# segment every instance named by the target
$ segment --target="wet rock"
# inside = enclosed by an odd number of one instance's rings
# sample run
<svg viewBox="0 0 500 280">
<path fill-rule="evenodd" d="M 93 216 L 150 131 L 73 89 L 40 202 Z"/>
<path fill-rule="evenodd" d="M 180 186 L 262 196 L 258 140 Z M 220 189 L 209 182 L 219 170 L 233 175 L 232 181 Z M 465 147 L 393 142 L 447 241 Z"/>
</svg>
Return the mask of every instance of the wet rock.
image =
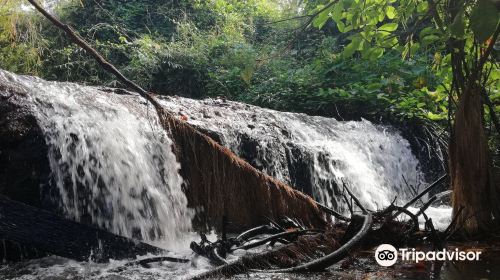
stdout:
<svg viewBox="0 0 500 280">
<path fill-rule="evenodd" d="M 20 105 L 16 102 L 20 96 L 15 95 L 0 102 L 0 179 L 0 193 L 14 199 L 33 206 L 42 207 L 46 208 L 51 206 L 43 203 L 42 192 L 49 189 L 50 181 L 50 170 L 47 155 L 47 148 L 42 131 L 38 125 L 34 116 L 26 106 Z M 0 89 L 0 96 L 5 96 L 9 93 Z"/>
<path fill-rule="evenodd" d="M 10 92 L 4 87 L 0 89 L 0 186 L 0 194 L 36 207 L 48 209 L 55 208 L 47 194 L 50 190 L 50 170 L 47 155 L 47 147 L 41 130 L 37 124 L 36 119 L 27 107 L 17 104 L 19 96 Z M 0 259 L 8 261 L 19 261 L 27 258 L 44 256 L 45 254 L 34 249 L 8 240 L 1 240 L 0 245 Z"/>
</svg>

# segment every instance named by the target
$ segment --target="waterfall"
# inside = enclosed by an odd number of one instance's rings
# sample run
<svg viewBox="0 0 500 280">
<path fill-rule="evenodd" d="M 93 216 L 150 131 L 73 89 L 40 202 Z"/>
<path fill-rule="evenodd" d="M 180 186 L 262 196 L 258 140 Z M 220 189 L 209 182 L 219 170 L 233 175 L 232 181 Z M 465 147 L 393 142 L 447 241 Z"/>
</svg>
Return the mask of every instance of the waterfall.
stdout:
<svg viewBox="0 0 500 280">
<path fill-rule="evenodd" d="M 24 92 L 26 105 L 31 108 L 42 130 L 49 149 L 48 156 L 52 173 L 52 185 L 58 190 L 52 195 L 64 214 L 75 220 L 94 224 L 118 234 L 163 244 L 176 244 L 189 229 L 195 212 L 187 207 L 187 200 L 182 190 L 183 180 L 179 174 L 180 165 L 172 151 L 172 142 L 159 123 L 156 112 L 137 95 L 126 91 L 46 81 L 37 78 L 15 75 L 0 70 L 0 80 L 17 88 L 15 92 Z M 368 121 L 340 121 L 330 118 L 294 113 L 281 112 L 221 99 L 196 100 L 178 97 L 165 97 L 160 101 L 167 109 L 232 150 L 258 169 L 289 184 L 331 207 L 346 211 L 346 205 L 342 197 L 344 183 L 369 210 L 379 210 L 393 202 L 402 203 L 426 185 L 418 160 L 412 153 L 409 143 L 395 130 L 387 126 L 373 124 Z M 449 209 L 430 209 L 443 226 L 449 221 Z"/>
<path fill-rule="evenodd" d="M 159 123 L 155 110 L 137 95 L 123 90 L 84 86 L 72 83 L 49 82 L 38 78 L 16 75 L 0 70 L 0 92 L 17 94 L 10 102 L 30 111 L 27 115 L 35 117 L 47 145 L 50 170 L 50 192 L 42 191 L 42 195 L 48 195 L 66 217 L 82 222 L 91 223 L 120 235 L 141 239 L 153 244 L 176 251 L 172 256 L 191 258 L 188 242 L 194 239 L 190 226 L 195 211 L 187 207 L 188 203 L 183 188 L 184 181 L 179 174 L 180 165 L 172 149 L 172 141 Z M 342 198 L 343 184 L 347 185 L 369 210 L 378 210 L 396 201 L 399 205 L 427 184 L 419 162 L 412 152 L 409 143 L 395 130 L 388 126 L 376 125 L 367 121 L 339 121 L 329 118 L 276 111 L 221 99 L 196 100 L 178 97 L 163 97 L 160 102 L 181 120 L 186 121 L 232 150 L 255 167 L 311 195 L 317 200 L 342 211 L 348 211 Z M 29 270 L 36 279 L 40 275 L 84 275 L 94 279 L 103 278 L 116 268 L 122 268 L 127 261 L 114 261 L 105 265 L 63 261 L 55 257 L 44 259 L 53 265 L 30 265 Z M 129 268 L 122 272 L 133 279 L 143 279 L 145 275 L 165 279 L 184 276 L 206 270 L 211 266 L 203 258 L 190 264 L 170 264 L 161 269 Z M 427 213 L 438 229 L 445 229 L 451 219 L 451 208 L 447 206 L 429 207 Z"/>
<path fill-rule="evenodd" d="M 411 187 L 417 189 L 424 186 L 424 176 L 420 170 L 418 161 L 411 151 L 409 143 L 396 131 L 386 126 L 375 125 L 366 120 L 343 122 L 330 118 L 274 111 L 244 104 L 217 99 L 208 99 L 201 101 L 178 97 L 164 98 L 163 103 L 169 110 L 174 111 L 193 125 L 209 133 L 213 137 L 261 170 L 310 194 L 320 201 L 332 207 L 341 208 L 345 207 L 341 197 L 342 187 L 344 182 L 360 199 L 368 209 L 376 210 L 388 205 L 395 199 L 402 202 L 411 195 Z"/>
<path fill-rule="evenodd" d="M 75 220 L 92 223 L 120 235 L 142 239 L 148 241 L 163 241 L 166 245 L 175 243 L 191 226 L 192 211 L 187 208 L 187 200 L 181 188 L 183 181 L 178 172 L 180 167 L 171 148 L 172 142 L 158 122 L 156 112 L 144 104 L 142 99 L 135 95 L 119 95 L 94 87 L 86 87 L 71 83 L 48 82 L 37 78 L 14 75 L 0 70 L 0 79 L 11 83 L 27 95 L 27 103 L 30 107 L 43 131 L 49 150 L 48 154 L 52 175 L 53 185 L 57 186 L 59 203 L 65 215 Z"/>
</svg>

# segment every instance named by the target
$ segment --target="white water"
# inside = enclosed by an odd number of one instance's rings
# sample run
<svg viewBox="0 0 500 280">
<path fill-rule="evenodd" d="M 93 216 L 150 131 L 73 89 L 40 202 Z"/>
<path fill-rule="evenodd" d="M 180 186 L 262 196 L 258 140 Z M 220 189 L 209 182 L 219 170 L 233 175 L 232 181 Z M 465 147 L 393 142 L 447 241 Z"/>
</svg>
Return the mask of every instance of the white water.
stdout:
<svg viewBox="0 0 500 280">
<path fill-rule="evenodd" d="M 177 97 L 164 99 L 164 104 L 171 110 L 186 118 L 193 125 L 216 133 L 223 144 L 244 157 L 246 146 L 255 146 L 252 156 L 254 160 L 254 165 L 260 166 L 264 172 L 301 188 L 301 184 L 310 186 L 313 197 L 330 206 L 343 206 L 340 193 L 344 181 L 368 209 L 376 210 L 389 205 L 396 197 L 398 201 L 403 201 L 411 195 L 409 185 L 419 188 L 425 185 L 418 161 L 412 153 L 408 141 L 387 127 L 375 125 L 366 120 L 360 121 L 341 122 L 330 118 L 310 116 L 302 114 L 279 112 L 234 102 L 210 99 L 199 101 Z M 290 165 L 302 165 L 301 171 L 293 171 Z M 304 177 L 297 184 L 294 177 Z"/>
<path fill-rule="evenodd" d="M 66 215 L 77 220 L 89 220 L 120 235 L 142 238 L 162 247 L 177 251 L 178 256 L 195 257 L 187 247 L 194 236 L 189 234 L 192 214 L 181 188 L 182 180 L 178 173 L 179 166 L 171 149 L 171 141 L 158 123 L 154 110 L 147 108 L 142 99 L 134 95 L 119 95 L 96 88 L 67 83 L 53 83 L 30 77 L 17 76 L 0 70 L 0 81 L 10 83 L 26 94 L 28 103 L 36 114 L 50 148 L 49 158 L 54 179 L 60 193 L 61 205 Z M 425 185 L 418 161 L 411 152 L 408 142 L 396 132 L 386 127 L 374 125 L 368 121 L 352 122 L 339 122 L 334 119 L 279 112 L 233 102 L 209 99 L 202 101 L 180 98 L 165 98 L 164 105 L 191 123 L 218 137 L 222 143 L 270 175 L 310 192 L 317 199 L 331 206 L 345 210 L 345 204 L 340 198 L 341 186 L 344 181 L 367 207 L 374 210 L 387 206 L 392 200 L 405 201 L 411 194 L 406 184 L 419 188 Z M 105 279 L 119 275 L 128 279 L 151 279 L 187 276 L 209 268 L 205 260 L 198 259 L 188 264 L 166 264 L 154 269 L 132 267 L 117 274 L 111 271 L 125 262 L 113 262 L 108 265 L 81 263 L 50 257 L 40 261 L 28 262 L 27 274 L 20 279 L 37 279 L 57 275 L 61 279 L 82 278 Z M 431 208 L 427 211 L 439 228 L 446 227 L 450 216 L 450 207 Z M 12 267 L 2 267 L 0 276 L 8 274 Z"/>
<path fill-rule="evenodd" d="M 0 79 L 10 81 L 23 89 L 43 131 L 49 148 L 49 159 L 54 181 L 58 189 L 64 213 L 69 217 L 76 220 L 89 219 L 95 224 L 123 236 L 139 238 L 149 241 L 162 241 L 168 249 L 175 245 L 182 234 L 190 230 L 192 213 L 187 207 L 187 200 L 181 188 L 182 179 L 178 173 L 179 165 L 171 149 L 171 141 L 159 124 L 155 113 L 152 109 L 148 109 L 138 97 L 130 95 L 118 95 L 104 92 L 96 88 L 84 87 L 70 83 L 53 83 L 30 77 L 16 76 L 0 70 Z"/>
</svg>

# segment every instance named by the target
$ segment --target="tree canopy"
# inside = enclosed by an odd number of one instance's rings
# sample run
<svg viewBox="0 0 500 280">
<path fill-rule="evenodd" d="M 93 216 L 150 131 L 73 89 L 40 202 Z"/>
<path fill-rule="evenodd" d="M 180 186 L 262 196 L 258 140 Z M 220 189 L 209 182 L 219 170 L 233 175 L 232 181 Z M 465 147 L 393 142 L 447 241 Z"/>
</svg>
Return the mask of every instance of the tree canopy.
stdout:
<svg viewBox="0 0 500 280">
<path fill-rule="evenodd" d="M 392 0 L 387 1 L 373 0 L 360 1 L 346 0 L 272 1 L 268 0 L 152 1 L 85 1 L 63 0 L 48 5 L 65 22 L 72 26 L 122 71 L 139 82 L 141 86 L 160 94 L 174 94 L 195 97 L 220 96 L 281 110 L 296 111 L 348 119 L 422 119 L 446 123 L 458 95 L 453 93 L 452 103 L 448 102 L 453 80 L 449 37 L 464 41 L 466 64 L 470 64 L 484 50 L 489 37 L 493 34 L 498 13 L 491 0 L 470 1 Z M 73 45 L 22 1 L 7 0 L 0 7 L 0 67 L 20 73 L 35 74 L 49 79 L 118 86 L 111 76 L 103 71 L 77 47 Z M 489 71 L 487 87 L 492 107 L 498 113 L 500 109 L 498 50 L 496 46 L 493 51 L 494 60 L 488 60 L 485 66 Z M 490 112 L 485 110 L 488 123 Z"/>
</svg>

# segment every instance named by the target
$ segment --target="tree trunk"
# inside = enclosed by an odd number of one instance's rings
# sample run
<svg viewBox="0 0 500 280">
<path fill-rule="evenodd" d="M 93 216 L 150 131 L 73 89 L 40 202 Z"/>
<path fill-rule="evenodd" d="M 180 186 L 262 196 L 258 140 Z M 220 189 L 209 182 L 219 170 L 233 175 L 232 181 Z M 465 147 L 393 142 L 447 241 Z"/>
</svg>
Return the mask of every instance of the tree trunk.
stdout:
<svg viewBox="0 0 500 280">
<path fill-rule="evenodd" d="M 456 215 L 460 208 L 464 209 L 458 214 L 457 227 L 465 233 L 471 235 L 489 231 L 494 225 L 494 217 L 498 217 L 497 192 L 494 187 L 492 179 L 491 166 L 487 142 L 482 123 L 482 105 L 480 87 L 471 85 L 460 97 L 449 147 L 451 184 L 453 191 L 453 211 Z"/>
</svg>

